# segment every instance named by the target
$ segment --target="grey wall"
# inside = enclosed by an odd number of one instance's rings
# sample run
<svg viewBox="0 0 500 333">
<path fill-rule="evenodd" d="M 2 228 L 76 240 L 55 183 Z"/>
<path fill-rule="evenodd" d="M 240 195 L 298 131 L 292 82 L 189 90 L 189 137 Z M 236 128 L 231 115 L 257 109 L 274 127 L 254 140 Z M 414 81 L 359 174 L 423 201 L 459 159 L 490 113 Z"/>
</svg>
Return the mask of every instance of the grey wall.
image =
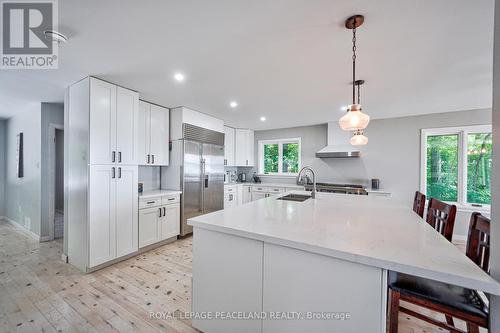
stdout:
<svg viewBox="0 0 500 333">
<path fill-rule="evenodd" d="M 491 254 L 490 258 L 491 266 L 491 275 L 499 281 L 500 279 L 500 6 L 495 6 L 495 22 L 494 45 L 494 62 L 493 85 L 493 138 L 494 142 L 493 146 L 492 189 L 492 206 L 491 247 Z M 500 333 L 500 297 L 493 296 L 491 299 L 490 322 L 491 320 L 490 331 L 493 333 Z"/>
<path fill-rule="evenodd" d="M 315 157 L 315 153 L 326 145 L 327 139 L 327 124 L 322 125 L 261 131 L 255 131 L 255 143 L 256 161 L 258 161 L 258 140 L 301 137 L 302 147 L 302 166 L 311 165 L 317 173 L 319 181 L 346 183 L 360 183 L 368 186 L 371 178 L 379 178 L 381 182 L 381 187 L 391 192 L 393 197 L 411 206 L 415 191 L 419 189 L 420 177 L 420 130 L 424 128 L 447 127 L 465 125 L 491 124 L 491 110 L 475 110 L 468 111 L 456 112 L 378 120 L 372 120 L 365 132 L 369 139 L 369 145 L 359 148 L 362 152 L 362 157 L 358 159 L 320 159 Z M 455 234 L 463 238 L 467 233 L 469 213 L 459 214 L 455 230 Z M 262 181 L 283 182 L 295 182 L 294 178 L 287 179 L 272 177 L 264 177 Z"/>
<path fill-rule="evenodd" d="M 0 217 L 6 215 L 5 208 L 5 194 L 6 172 L 6 120 L 0 120 Z"/>
<path fill-rule="evenodd" d="M 40 133 L 41 149 L 41 192 L 45 194 L 41 198 L 41 231 L 40 236 L 43 238 L 49 237 L 49 196 L 47 195 L 49 192 L 49 134 L 49 125 L 53 123 L 64 127 L 64 111 L 63 104 L 49 103 L 41 103 L 41 129 Z"/>
<path fill-rule="evenodd" d="M 5 197 L 6 199 L 5 214 L 8 218 L 26 228 L 35 234 L 40 236 L 41 224 L 40 216 L 41 208 L 40 204 L 41 188 L 41 172 L 40 168 L 41 150 L 40 138 L 41 136 L 41 118 L 40 103 L 31 103 L 19 107 L 15 116 L 10 118 L 7 122 L 6 141 L 6 176 Z M 16 169 L 16 154 L 17 136 L 20 132 L 24 133 L 24 178 L 17 178 Z"/>
</svg>

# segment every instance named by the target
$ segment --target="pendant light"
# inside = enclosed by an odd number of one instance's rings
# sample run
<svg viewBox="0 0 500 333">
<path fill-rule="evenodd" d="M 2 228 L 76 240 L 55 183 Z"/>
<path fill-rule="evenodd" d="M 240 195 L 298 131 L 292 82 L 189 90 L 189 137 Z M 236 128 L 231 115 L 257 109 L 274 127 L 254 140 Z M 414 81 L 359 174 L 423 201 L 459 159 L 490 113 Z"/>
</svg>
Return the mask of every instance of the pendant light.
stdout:
<svg viewBox="0 0 500 333">
<path fill-rule="evenodd" d="M 339 123 L 340 126 L 343 130 L 356 132 L 353 138 L 359 135 L 364 136 L 361 131 L 361 135 L 356 131 L 364 129 L 365 129 L 369 123 L 370 117 L 362 112 L 362 108 L 360 103 L 359 88 L 364 82 L 363 80 L 356 80 L 355 70 L 356 66 L 356 29 L 363 24 L 365 18 L 361 15 L 354 15 L 347 19 L 345 23 L 345 28 L 352 30 L 353 35 L 352 42 L 353 43 L 352 50 L 353 53 L 352 58 L 352 73 L 353 77 L 352 84 L 352 104 L 348 105 L 348 109 L 346 114 L 340 118 Z M 356 86 L 358 89 L 358 99 L 356 103 Z M 364 142 L 364 140 L 358 142 Z"/>
<path fill-rule="evenodd" d="M 356 130 L 350 140 L 351 145 L 356 146 L 362 145 L 366 145 L 368 142 L 368 138 L 364 135 L 362 130 Z"/>
</svg>

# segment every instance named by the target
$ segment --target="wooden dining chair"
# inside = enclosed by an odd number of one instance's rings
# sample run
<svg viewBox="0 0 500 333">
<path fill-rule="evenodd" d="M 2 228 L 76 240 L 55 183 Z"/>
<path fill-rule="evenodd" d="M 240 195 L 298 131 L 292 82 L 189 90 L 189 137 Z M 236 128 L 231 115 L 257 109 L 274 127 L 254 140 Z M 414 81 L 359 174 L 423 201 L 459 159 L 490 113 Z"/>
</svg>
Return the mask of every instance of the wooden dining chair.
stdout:
<svg viewBox="0 0 500 333">
<path fill-rule="evenodd" d="M 444 236 L 447 240 L 451 242 L 452 240 L 454 226 L 456 214 L 457 209 L 455 205 L 451 205 L 434 198 L 430 198 L 426 220 L 432 227 Z"/>
<path fill-rule="evenodd" d="M 412 276 L 400 273 L 391 272 L 389 276 L 389 301 L 388 305 L 389 327 L 389 333 L 398 333 L 398 314 L 402 312 L 453 333 L 479 333 L 479 327 L 488 328 L 488 319 L 489 313 L 488 306 L 477 291 L 427 279 Z M 467 256 L 489 274 L 490 232 L 490 220 L 477 212 L 472 214 L 470 222 L 466 252 Z M 401 306 L 400 301 L 411 303 L 445 315 L 446 323 Z M 460 319 L 466 322 L 467 331 L 456 328 L 452 318 Z"/>
<path fill-rule="evenodd" d="M 416 190 L 413 205 L 413 211 L 423 218 L 424 214 L 425 205 L 426 201 L 426 195 Z"/>
</svg>

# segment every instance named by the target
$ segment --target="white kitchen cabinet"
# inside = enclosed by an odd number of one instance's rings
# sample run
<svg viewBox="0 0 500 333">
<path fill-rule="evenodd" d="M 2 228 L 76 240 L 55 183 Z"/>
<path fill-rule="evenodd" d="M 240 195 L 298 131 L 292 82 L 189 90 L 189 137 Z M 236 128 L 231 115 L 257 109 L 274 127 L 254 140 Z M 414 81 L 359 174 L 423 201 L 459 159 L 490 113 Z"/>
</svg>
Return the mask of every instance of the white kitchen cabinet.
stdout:
<svg viewBox="0 0 500 333">
<path fill-rule="evenodd" d="M 90 78 L 90 96 L 87 96 L 89 105 L 89 127 L 92 129 L 89 134 L 90 147 L 90 164 L 110 164 L 116 162 L 116 102 L 117 90 L 115 85 L 99 80 Z M 73 96 L 70 93 L 70 98 Z"/>
<path fill-rule="evenodd" d="M 117 87 L 116 120 L 116 157 L 118 164 L 129 165 L 138 165 L 138 151 L 137 147 L 138 133 L 139 101 L 139 95 L 137 92 L 120 87 Z"/>
<path fill-rule="evenodd" d="M 228 208 L 235 207 L 238 205 L 238 188 L 241 187 L 238 183 L 233 185 L 225 185 L 224 188 L 224 208 Z"/>
<path fill-rule="evenodd" d="M 168 166 L 169 162 L 169 109 L 156 105 L 142 101 L 140 101 L 139 128 L 139 154 L 139 164 L 144 165 Z"/>
<path fill-rule="evenodd" d="M 235 166 L 254 166 L 254 131 L 249 129 L 235 129 Z"/>
<path fill-rule="evenodd" d="M 233 192 L 227 192 L 225 193 L 224 194 L 224 207 L 225 209 L 228 208 L 236 207 L 238 205 L 237 196 L 237 192 L 231 193 Z"/>
<path fill-rule="evenodd" d="M 116 203 L 115 207 L 116 213 L 116 246 L 117 258 L 134 252 L 138 250 L 138 203 L 137 196 L 138 170 L 138 166 L 118 166 L 116 177 Z"/>
<path fill-rule="evenodd" d="M 137 195 L 138 167 L 130 166 L 92 165 L 90 169 L 90 197 L 89 256 L 89 267 L 94 267 L 138 250 L 138 221 L 137 217 L 138 209 Z"/>
<path fill-rule="evenodd" d="M 139 205 L 141 208 L 139 211 L 139 247 L 141 248 L 176 236 L 180 234 L 180 196 L 177 194 L 172 195 L 153 197 L 139 200 Z"/>
<path fill-rule="evenodd" d="M 258 200 L 263 198 L 267 198 L 268 197 L 268 193 L 266 192 L 253 192 L 252 191 L 251 196 L 252 201 Z"/>
<path fill-rule="evenodd" d="M 67 214 L 68 261 L 85 273 L 138 250 L 138 194 L 137 190 L 138 176 L 138 145 L 139 106 L 137 92 L 91 77 L 87 77 L 70 86 L 65 95 L 65 116 L 68 120 L 65 132 L 68 143 L 72 148 L 68 150 L 67 158 L 68 184 L 66 193 L 68 197 Z"/>
<path fill-rule="evenodd" d="M 161 227 L 161 239 L 165 240 L 169 238 L 174 237 L 180 234 L 180 204 L 176 204 L 166 205 L 162 207 L 163 215 L 160 221 Z"/>
<path fill-rule="evenodd" d="M 158 206 L 156 207 L 140 209 L 139 212 L 139 246 L 140 248 L 159 242 L 161 239 L 161 229 L 160 220 L 162 212 L 162 208 Z"/>
<path fill-rule="evenodd" d="M 242 201 L 241 199 L 242 204 L 247 203 L 251 201 L 252 201 L 252 195 L 251 197 L 252 191 L 251 193 L 252 186 L 248 185 L 243 185 L 242 188 Z"/>
<path fill-rule="evenodd" d="M 227 166 L 234 166 L 235 164 L 235 129 L 231 127 L 225 126 L 224 127 L 225 136 L 224 139 L 224 165 Z"/>
<path fill-rule="evenodd" d="M 116 258 L 116 212 L 115 208 L 116 196 L 116 168 L 109 165 L 94 165 L 90 167 L 90 172 L 89 215 L 89 244 L 88 248 L 89 252 L 89 261 L 88 266 L 94 267 Z M 68 245 L 73 247 L 73 244 Z"/>
<path fill-rule="evenodd" d="M 89 132 L 90 154 L 90 164 L 114 164 L 133 165 L 137 164 L 138 152 L 137 146 L 138 140 L 139 109 L 138 100 L 138 93 L 95 78 L 89 78 L 90 85 L 89 100 Z"/>
</svg>

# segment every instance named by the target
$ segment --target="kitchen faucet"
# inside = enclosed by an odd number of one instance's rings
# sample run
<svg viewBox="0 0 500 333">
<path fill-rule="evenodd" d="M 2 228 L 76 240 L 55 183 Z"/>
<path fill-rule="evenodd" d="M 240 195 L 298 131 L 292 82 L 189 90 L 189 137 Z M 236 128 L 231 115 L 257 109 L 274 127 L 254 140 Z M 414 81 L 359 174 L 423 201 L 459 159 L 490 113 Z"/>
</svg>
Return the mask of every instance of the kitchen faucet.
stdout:
<svg viewBox="0 0 500 333">
<path fill-rule="evenodd" d="M 305 167 L 303 167 L 299 172 L 297 176 L 297 180 L 296 181 L 298 185 L 300 185 L 304 176 L 308 181 L 309 179 L 310 178 L 306 175 L 304 175 L 302 176 L 303 171 L 310 171 L 312 175 L 313 187 L 311 197 L 313 199 L 315 199 L 316 195 L 316 179 L 314 170 L 311 167 L 307 166 Z M 307 181 L 306 184 L 308 183 Z"/>
</svg>

